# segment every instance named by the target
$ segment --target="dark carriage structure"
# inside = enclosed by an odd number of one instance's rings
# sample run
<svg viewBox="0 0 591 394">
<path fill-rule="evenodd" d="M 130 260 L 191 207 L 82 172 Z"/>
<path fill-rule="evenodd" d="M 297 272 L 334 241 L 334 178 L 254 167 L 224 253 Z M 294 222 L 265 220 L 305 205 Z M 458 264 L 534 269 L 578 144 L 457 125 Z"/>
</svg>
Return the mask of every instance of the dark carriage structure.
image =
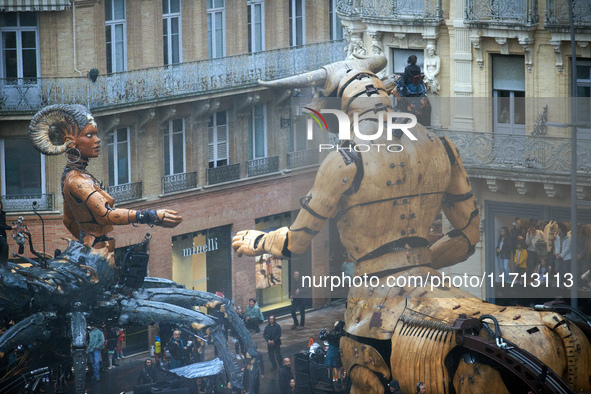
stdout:
<svg viewBox="0 0 591 394">
<path fill-rule="evenodd" d="M 214 344 L 218 355 L 214 360 L 193 364 L 177 374 L 179 380 L 199 376 L 220 375 L 220 387 L 253 391 L 258 378 L 259 358 L 256 347 L 230 301 L 211 293 L 189 290 L 170 280 L 146 277 L 149 255 L 147 248 L 150 238 L 149 233 L 141 243 L 129 247 L 126 253 L 113 264 L 104 249 L 98 250 L 75 241 L 70 241 L 68 247 L 59 257 L 48 259 L 34 251 L 31 236 L 21 221 L 17 237 L 21 243 L 28 242 L 33 253 L 39 257 L 40 262 L 22 257 L 31 266 L 27 267 L 9 262 L 0 262 L 0 314 L 2 325 L 15 322 L 0 338 L 0 393 L 35 392 L 41 388 L 64 392 L 67 379 L 73 374 L 77 393 L 85 393 L 87 324 L 102 324 L 122 326 L 170 323 L 204 339 L 199 345 Z M 246 352 L 247 362 L 246 372 L 249 376 L 245 379 L 234 360 L 234 355 L 228 348 L 220 322 L 209 316 L 197 311 L 200 306 L 216 309 L 223 312 L 225 323 L 233 328 Z"/>
</svg>

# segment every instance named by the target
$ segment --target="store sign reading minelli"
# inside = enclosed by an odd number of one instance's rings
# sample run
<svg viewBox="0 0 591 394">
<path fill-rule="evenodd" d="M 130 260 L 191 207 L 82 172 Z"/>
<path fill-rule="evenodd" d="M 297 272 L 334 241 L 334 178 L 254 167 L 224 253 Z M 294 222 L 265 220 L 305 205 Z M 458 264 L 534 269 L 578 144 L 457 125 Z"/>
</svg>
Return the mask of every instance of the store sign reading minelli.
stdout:
<svg viewBox="0 0 591 394">
<path fill-rule="evenodd" d="M 197 246 L 193 243 L 193 248 L 183 248 L 183 257 L 185 257 L 197 254 L 211 251 L 218 250 L 218 241 L 217 237 L 215 238 L 206 240 L 205 244 Z"/>
</svg>

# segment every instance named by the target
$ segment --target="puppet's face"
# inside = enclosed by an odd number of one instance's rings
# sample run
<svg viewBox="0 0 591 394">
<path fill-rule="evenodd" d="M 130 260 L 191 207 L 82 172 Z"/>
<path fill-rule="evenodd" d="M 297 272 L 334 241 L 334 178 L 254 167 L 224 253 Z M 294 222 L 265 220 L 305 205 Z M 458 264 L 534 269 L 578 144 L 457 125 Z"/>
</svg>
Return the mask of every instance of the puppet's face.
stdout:
<svg viewBox="0 0 591 394">
<path fill-rule="evenodd" d="M 82 157 L 85 158 L 95 158 L 99 156 L 100 150 L 100 143 L 101 141 L 98 137 L 96 124 L 93 122 L 87 125 L 75 139 L 75 147 L 79 150 Z"/>
</svg>

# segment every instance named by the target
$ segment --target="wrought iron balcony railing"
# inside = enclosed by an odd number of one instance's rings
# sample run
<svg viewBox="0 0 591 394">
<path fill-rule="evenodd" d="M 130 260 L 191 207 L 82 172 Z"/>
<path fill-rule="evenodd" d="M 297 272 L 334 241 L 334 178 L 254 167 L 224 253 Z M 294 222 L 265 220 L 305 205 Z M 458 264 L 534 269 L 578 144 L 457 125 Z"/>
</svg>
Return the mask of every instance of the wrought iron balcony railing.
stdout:
<svg viewBox="0 0 591 394">
<path fill-rule="evenodd" d="M 568 0 L 546 0 L 545 28 L 551 31 L 553 30 L 568 31 L 570 22 L 569 19 Z M 573 16 L 575 28 L 579 29 L 583 28 L 587 29 L 591 29 L 591 3 L 587 0 L 573 0 Z"/>
<path fill-rule="evenodd" d="M 147 102 L 155 102 L 182 97 L 189 97 L 244 87 L 255 86 L 258 79 L 268 80 L 286 77 L 316 69 L 326 64 L 344 59 L 344 40 L 266 51 L 257 53 L 150 68 L 98 76 L 95 83 L 84 77 L 68 78 L 0 79 L 0 112 L 35 111 L 46 105 L 61 103 L 70 104 L 83 104 L 94 110 L 136 105 Z"/>
<path fill-rule="evenodd" d="M 247 177 L 262 175 L 270 173 L 277 172 L 279 168 L 279 158 L 277 155 L 272 157 L 258 158 L 259 159 L 250 160 L 246 162 L 247 168 Z"/>
<path fill-rule="evenodd" d="M 428 24 L 434 22 L 440 23 L 443 18 L 441 0 L 338 0 L 337 5 L 337 9 L 340 14 L 352 17 L 360 17 L 363 19 L 368 19 L 381 20 L 396 24 L 408 24 L 410 19 L 415 24 Z"/>
<path fill-rule="evenodd" d="M 0 196 L 0 199 L 3 204 L 3 210 L 7 212 L 12 212 L 33 211 L 34 206 L 39 211 L 54 211 L 54 196 L 53 192 L 48 194 L 18 195 L 6 195 Z M 36 202 L 35 206 L 32 204 Z"/>
<path fill-rule="evenodd" d="M 211 185 L 240 179 L 240 163 L 234 164 L 216 167 L 217 168 L 207 168 L 207 177 L 208 185 Z"/>
<path fill-rule="evenodd" d="M 114 198 L 116 202 L 120 202 L 138 199 L 142 198 L 143 187 L 142 186 L 142 182 L 138 182 L 134 183 L 131 183 L 108 187 L 108 193 Z"/>
<path fill-rule="evenodd" d="M 497 26 L 501 28 L 513 27 L 528 28 L 526 27 L 535 28 L 539 21 L 538 4 L 538 0 L 466 0 L 466 4 L 465 23 L 470 26 L 479 27 L 493 27 Z"/>
<path fill-rule="evenodd" d="M 318 164 L 319 158 L 319 154 L 318 149 L 310 149 L 301 151 L 289 152 L 287 155 L 287 167 L 291 169 L 312 165 Z"/>
<path fill-rule="evenodd" d="M 197 172 L 193 172 L 189 173 L 183 173 L 170 175 L 162 177 L 162 186 L 163 194 L 175 192 L 195 188 L 197 187 Z"/>
<path fill-rule="evenodd" d="M 444 130 L 437 130 L 438 135 L 449 137 L 459 149 L 465 166 L 469 169 L 510 169 L 514 170 L 523 169 L 529 173 L 534 173 L 544 175 L 570 175 L 571 163 L 571 145 L 570 138 L 558 138 L 543 136 L 520 136 L 505 134 L 496 134 L 473 132 L 459 132 Z M 579 140 L 577 143 L 578 171 L 589 174 L 591 170 L 591 140 Z"/>
</svg>

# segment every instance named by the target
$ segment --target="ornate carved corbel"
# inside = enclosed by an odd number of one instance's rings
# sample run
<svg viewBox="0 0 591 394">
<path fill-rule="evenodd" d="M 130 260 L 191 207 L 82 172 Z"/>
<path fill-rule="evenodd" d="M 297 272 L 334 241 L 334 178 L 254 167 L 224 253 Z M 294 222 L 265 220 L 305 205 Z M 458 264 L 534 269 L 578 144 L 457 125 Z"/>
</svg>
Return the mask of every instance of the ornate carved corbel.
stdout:
<svg viewBox="0 0 591 394">
<path fill-rule="evenodd" d="M 522 46 L 524 52 L 525 58 L 525 63 L 528 69 L 529 72 L 533 71 L 533 45 L 534 41 L 532 38 L 526 37 L 528 38 L 521 38 L 518 40 L 519 42 Z"/>
<path fill-rule="evenodd" d="M 251 93 L 246 95 L 240 95 L 235 98 L 235 113 L 239 116 L 243 115 L 247 115 L 249 110 L 260 101 L 260 95 L 257 93 Z"/>
<path fill-rule="evenodd" d="M 576 195 L 578 200 L 586 200 L 591 196 L 587 187 L 581 185 L 577 185 Z"/>
<path fill-rule="evenodd" d="M 520 195 L 531 195 L 532 193 L 532 189 L 531 185 L 527 182 L 523 181 L 515 181 L 515 186 L 517 190 Z"/>
<path fill-rule="evenodd" d="M 564 71 L 563 57 L 562 46 L 562 41 L 560 40 L 550 40 L 550 46 L 551 44 L 554 50 L 556 61 L 556 66 L 558 70 L 559 73 L 563 73 Z"/>
<path fill-rule="evenodd" d="M 488 178 L 490 179 L 486 179 L 487 185 L 492 192 L 505 194 L 506 192 L 505 185 L 499 180 L 494 178 L 492 179 Z"/>
<path fill-rule="evenodd" d="M 372 49 L 373 55 L 384 55 L 383 46 L 382 40 L 384 35 L 382 32 L 378 32 L 372 31 L 373 32 L 369 32 L 369 34 L 372 40 Z"/>
<path fill-rule="evenodd" d="M 480 68 L 483 69 L 484 65 L 483 55 L 481 45 L 482 36 L 471 36 L 470 39 L 476 53 L 476 60 Z"/>
<path fill-rule="evenodd" d="M 591 57 L 591 47 L 589 44 L 591 43 L 588 41 L 577 41 L 577 45 L 581 48 L 581 57 L 587 58 Z"/>
<path fill-rule="evenodd" d="M 560 198 L 563 197 L 563 189 L 560 185 L 548 183 L 544 183 L 544 189 L 548 197 L 552 198 L 556 197 Z"/>
<path fill-rule="evenodd" d="M 101 130 L 101 134 L 106 135 L 116 128 L 119 125 L 120 121 L 120 117 L 117 115 L 115 115 L 106 120 L 104 126 L 100 128 Z"/>
<path fill-rule="evenodd" d="M 163 125 L 169 120 L 176 115 L 176 108 L 175 106 L 171 106 L 166 108 L 162 111 L 161 117 L 160 115 L 159 119 L 162 126 Z"/>
<path fill-rule="evenodd" d="M 143 136 L 145 133 L 145 126 L 155 118 L 156 114 L 156 109 L 154 108 L 147 109 L 149 110 L 139 112 L 138 115 L 137 127 L 138 133 L 139 136 Z"/>
<path fill-rule="evenodd" d="M 295 93 L 290 89 L 286 89 L 277 94 L 277 95 L 275 99 L 275 102 L 277 106 L 283 106 L 284 104 L 288 104 L 290 103 L 285 103 L 292 97 L 292 93 Z"/>
<path fill-rule="evenodd" d="M 508 55 L 509 53 L 509 46 L 507 38 L 496 37 L 495 40 L 498 44 L 500 47 L 500 53 L 503 55 Z"/>
</svg>

